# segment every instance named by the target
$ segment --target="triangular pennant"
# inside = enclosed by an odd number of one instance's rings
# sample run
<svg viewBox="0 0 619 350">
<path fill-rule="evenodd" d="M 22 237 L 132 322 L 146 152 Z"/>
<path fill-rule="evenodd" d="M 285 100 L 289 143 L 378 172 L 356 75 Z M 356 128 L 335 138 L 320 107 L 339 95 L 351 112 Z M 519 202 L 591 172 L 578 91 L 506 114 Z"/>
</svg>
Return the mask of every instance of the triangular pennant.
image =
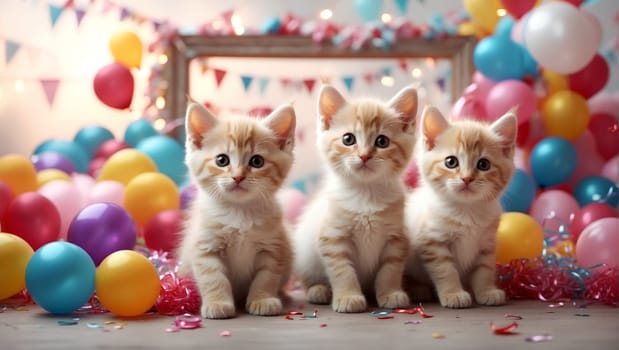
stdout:
<svg viewBox="0 0 619 350">
<path fill-rule="evenodd" d="M 440 90 L 444 92 L 445 90 L 445 84 L 446 82 L 444 78 L 439 78 L 438 80 L 437 78 L 436 84 L 439 86 Z"/>
<path fill-rule="evenodd" d="M 394 0 L 395 3 L 397 8 L 400 15 L 404 15 L 407 13 L 409 2 L 409 0 Z"/>
<path fill-rule="evenodd" d="M 77 26 L 79 27 L 86 13 L 86 10 L 80 9 L 75 9 L 75 13 L 77 22 Z"/>
<path fill-rule="evenodd" d="M 283 88 L 285 89 L 289 87 L 290 86 L 292 82 L 290 78 L 282 78 L 280 81 Z"/>
<path fill-rule="evenodd" d="M 65 10 L 66 9 L 69 8 L 74 7 L 74 0 L 67 0 L 64 5 Z"/>
<path fill-rule="evenodd" d="M 259 90 L 261 95 L 265 95 L 264 94 L 268 85 L 270 81 L 270 78 L 266 77 L 261 77 L 258 82 L 259 84 Z"/>
<path fill-rule="evenodd" d="M 105 14 L 112 10 L 115 6 L 110 0 L 104 0 L 101 10 L 101 14 Z"/>
<path fill-rule="evenodd" d="M 120 19 L 121 21 L 130 16 L 131 13 L 130 12 L 128 8 L 122 7 L 120 13 Z"/>
<path fill-rule="evenodd" d="M 10 40 L 7 40 L 5 43 L 5 61 L 7 65 L 8 65 L 19 49 L 20 49 L 21 45 L 20 43 Z"/>
<path fill-rule="evenodd" d="M 60 80 L 58 79 L 41 79 L 40 82 L 42 86 L 48 101 L 49 105 L 52 106 L 54 102 L 57 90 L 59 86 Z"/>
<path fill-rule="evenodd" d="M 345 86 L 349 92 L 352 91 L 352 90 L 354 83 L 355 78 L 352 76 L 345 76 L 341 78 Z"/>
<path fill-rule="evenodd" d="M 227 73 L 227 71 L 220 69 L 213 69 L 216 81 L 217 88 L 218 87 L 221 85 L 221 84 Z"/>
<path fill-rule="evenodd" d="M 160 28 L 162 24 L 161 22 L 154 20 L 152 20 L 153 28 L 155 31 L 159 31 Z"/>
<path fill-rule="evenodd" d="M 303 82 L 304 85 L 307 89 L 310 94 L 311 94 L 315 85 L 316 81 L 316 79 L 304 79 Z"/>
<path fill-rule="evenodd" d="M 383 67 L 381 70 L 381 74 L 384 76 L 392 76 L 392 68 L 390 67 Z"/>
<path fill-rule="evenodd" d="M 371 72 L 367 73 L 366 72 L 363 76 L 364 79 L 368 85 L 372 85 L 374 81 L 375 77 L 375 74 Z"/>
<path fill-rule="evenodd" d="M 408 70 L 408 63 L 406 59 L 400 59 L 398 62 L 398 66 L 405 72 L 409 71 Z"/>
<path fill-rule="evenodd" d="M 58 20 L 64 9 L 62 7 L 51 4 L 49 4 L 49 10 L 50 14 L 51 26 L 53 28 Z"/>
<path fill-rule="evenodd" d="M 241 78 L 245 93 L 246 92 L 249 90 L 249 89 L 254 78 L 250 76 L 244 75 L 240 77 Z"/>
<path fill-rule="evenodd" d="M 202 60 L 201 59 L 200 66 L 200 70 L 202 75 L 206 74 L 208 72 L 209 68 L 208 64 L 206 59 Z"/>
</svg>

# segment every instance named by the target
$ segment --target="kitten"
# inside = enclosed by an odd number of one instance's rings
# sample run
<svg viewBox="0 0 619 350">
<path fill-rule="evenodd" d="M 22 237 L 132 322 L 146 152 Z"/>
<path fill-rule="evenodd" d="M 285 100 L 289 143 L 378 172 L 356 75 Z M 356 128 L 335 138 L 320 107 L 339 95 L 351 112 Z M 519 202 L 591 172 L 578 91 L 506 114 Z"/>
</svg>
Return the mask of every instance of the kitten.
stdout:
<svg viewBox="0 0 619 350">
<path fill-rule="evenodd" d="M 412 299 L 426 299 L 432 295 L 429 286 L 434 286 L 442 306 L 452 308 L 464 308 L 472 306 L 471 294 L 464 289 L 471 289 L 477 304 L 490 305 L 500 305 L 505 303 L 505 293 L 495 286 L 495 237 L 502 209 L 499 200 L 514 171 L 513 159 L 517 129 L 517 119 L 512 110 L 490 125 L 468 120 L 449 123 L 434 107 L 427 107 L 420 118 L 421 137 L 416 148 L 421 184 L 407 197 L 406 218 L 411 244 L 411 254 L 407 263 L 406 280 L 410 279 L 419 284 L 412 287 L 411 294 Z"/>
<path fill-rule="evenodd" d="M 185 273 L 192 272 L 202 298 L 201 315 L 205 318 L 229 318 L 235 315 L 235 305 L 243 305 L 248 313 L 256 315 L 276 315 L 282 313 L 282 290 L 288 279 L 292 265 L 292 250 L 284 224 L 282 212 L 275 195 L 285 179 L 293 162 L 294 134 L 296 119 L 292 106 L 282 106 L 263 119 L 239 116 L 224 119 L 216 117 L 199 104 L 194 103 L 188 106 L 186 117 L 186 161 L 192 181 L 198 189 L 196 198 L 190 209 L 178 255 Z"/>
<path fill-rule="evenodd" d="M 363 312 L 367 307 L 366 297 L 373 296 L 380 307 L 394 308 L 409 305 L 408 295 L 402 290 L 402 278 L 409 245 L 404 226 L 404 213 L 405 191 L 401 177 L 414 148 L 417 93 L 413 88 L 404 88 L 387 103 L 372 99 L 362 99 L 348 103 L 332 86 L 323 85 L 320 92 L 318 107 L 318 146 L 327 168 L 324 187 L 319 191 L 299 220 L 293 239 L 296 259 L 295 270 L 305 288 L 309 302 L 316 304 L 331 304 L 336 312 Z"/>
</svg>

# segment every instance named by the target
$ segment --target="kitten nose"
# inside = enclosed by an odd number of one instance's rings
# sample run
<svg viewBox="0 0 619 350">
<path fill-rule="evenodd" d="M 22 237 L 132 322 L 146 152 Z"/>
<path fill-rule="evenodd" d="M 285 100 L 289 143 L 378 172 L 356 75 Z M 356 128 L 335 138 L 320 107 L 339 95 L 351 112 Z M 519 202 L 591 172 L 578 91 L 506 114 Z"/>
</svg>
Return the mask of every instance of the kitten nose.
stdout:
<svg viewBox="0 0 619 350">
<path fill-rule="evenodd" d="M 471 183 L 473 180 L 473 178 L 471 177 L 463 177 L 465 178 L 461 178 L 463 182 L 467 185 Z"/>
<path fill-rule="evenodd" d="M 370 157 L 369 155 L 365 154 L 359 156 L 363 163 L 366 163 Z"/>
<path fill-rule="evenodd" d="M 234 180 L 236 184 L 238 184 L 244 180 L 246 178 L 243 176 L 233 176 L 233 180 Z"/>
</svg>

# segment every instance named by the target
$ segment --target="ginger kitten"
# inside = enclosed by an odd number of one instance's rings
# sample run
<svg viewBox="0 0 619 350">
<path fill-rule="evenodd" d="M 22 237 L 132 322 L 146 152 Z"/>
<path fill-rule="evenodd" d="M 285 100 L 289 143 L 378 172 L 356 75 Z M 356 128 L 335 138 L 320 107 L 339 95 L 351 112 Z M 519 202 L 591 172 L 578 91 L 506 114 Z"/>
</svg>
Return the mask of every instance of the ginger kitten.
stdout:
<svg viewBox="0 0 619 350">
<path fill-rule="evenodd" d="M 366 297 L 375 297 L 379 307 L 395 308 L 409 305 L 409 298 L 402 289 L 402 278 L 409 245 L 404 225 L 405 190 L 400 176 L 409 161 L 415 141 L 415 122 L 417 107 L 417 93 L 413 88 L 404 88 L 387 103 L 373 99 L 364 99 L 348 102 L 331 85 L 323 85 L 319 93 L 318 147 L 326 166 L 324 185 L 299 219 L 293 241 L 296 256 L 295 271 L 305 288 L 309 302 L 317 304 L 332 304 L 333 311 L 342 312 L 363 312 L 367 307 Z"/>
<path fill-rule="evenodd" d="M 411 244 L 411 252 L 406 271 L 406 280 L 412 279 L 411 295 L 412 299 L 426 299 L 432 295 L 430 287 L 434 287 L 442 306 L 452 308 L 464 308 L 472 306 L 471 291 L 477 303 L 485 305 L 500 305 L 505 303 L 505 293 L 495 286 L 495 237 L 502 209 L 499 200 L 514 171 L 513 159 L 517 129 L 517 120 L 512 110 L 490 125 L 468 120 L 449 123 L 436 108 L 427 107 L 420 118 L 421 134 L 417 148 L 417 161 L 421 183 L 407 198 L 406 218 Z"/>
<path fill-rule="evenodd" d="M 201 315 L 206 318 L 229 318 L 235 315 L 236 305 L 244 306 L 248 313 L 256 315 L 277 315 L 282 313 L 282 301 L 280 297 L 292 266 L 292 251 L 285 228 L 281 209 L 274 195 L 285 179 L 293 162 L 294 133 L 296 120 L 292 106 L 282 106 L 263 119 L 239 116 L 226 118 L 217 118 L 201 105 L 194 103 L 188 106 L 186 117 L 187 140 L 186 145 L 186 161 L 192 181 L 198 189 L 197 196 L 188 213 L 179 255 L 183 271 L 192 273 L 202 298 Z"/>
</svg>

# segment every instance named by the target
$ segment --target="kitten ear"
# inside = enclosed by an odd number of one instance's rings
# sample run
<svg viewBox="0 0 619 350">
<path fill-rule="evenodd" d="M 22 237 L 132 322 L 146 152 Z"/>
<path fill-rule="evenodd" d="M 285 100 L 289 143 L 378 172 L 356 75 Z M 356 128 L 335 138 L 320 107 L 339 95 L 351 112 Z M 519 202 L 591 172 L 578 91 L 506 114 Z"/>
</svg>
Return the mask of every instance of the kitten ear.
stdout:
<svg viewBox="0 0 619 350">
<path fill-rule="evenodd" d="M 421 117 L 421 126 L 425 144 L 426 144 L 427 150 L 432 150 L 434 147 L 436 138 L 449 127 L 449 123 L 444 117 L 439 110 L 432 106 L 427 106 L 424 110 Z"/>
<path fill-rule="evenodd" d="M 216 117 L 207 109 L 202 105 L 198 103 L 190 103 L 187 109 L 185 123 L 186 127 L 187 141 L 194 145 L 197 148 L 201 148 L 204 133 L 214 128 L 217 123 Z"/>
<path fill-rule="evenodd" d="M 390 100 L 389 105 L 396 110 L 399 114 L 400 119 L 403 121 L 403 131 L 406 131 L 410 127 L 414 127 L 416 120 L 417 111 L 418 107 L 418 98 L 416 89 L 409 86 L 402 89 Z"/>
<path fill-rule="evenodd" d="M 324 84 L 321 88 L 319 94 L 319 98 L 318 109 L 320 121 L 320 125 L 323 130 L 328 130 L 330 126 L 332 118 L 339 110 L 347 104 L 346 100 L 342 96 L 335 88 L 328 84 Z"/>
<path fill-rule="evenodd" d="M 517 111 L 513 108 L 491 124 L 490 129 L 501 137 L 503 142 L 503 145 L 507 154 L 512 150 L 515 144 L 517 135 L 518 123 L 517 118 L 515 112 Z"/>
<path fill-rule="evenodd" d="M 294 109 L 291 105 L 284 105 L 279 107 L 262 121 L 278 136 L 280 143 L 280 149 L 284 150 L 285 149 L 293 146 L 294 144 L 296 121 L 296 115 Z"/>
</svg>

